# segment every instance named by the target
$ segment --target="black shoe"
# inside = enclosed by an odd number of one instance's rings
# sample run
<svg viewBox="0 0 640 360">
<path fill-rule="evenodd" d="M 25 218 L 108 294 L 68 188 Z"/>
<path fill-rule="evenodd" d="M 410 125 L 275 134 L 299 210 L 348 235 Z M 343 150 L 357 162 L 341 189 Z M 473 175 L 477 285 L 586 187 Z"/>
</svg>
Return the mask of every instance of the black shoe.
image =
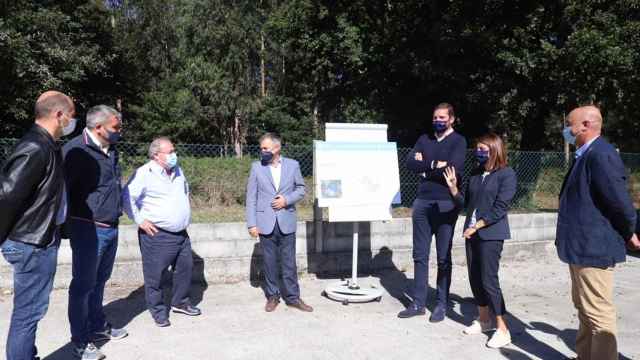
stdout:
<svg viewBox="0 0 640 360">
<path fill-rule="evenodd" d="M 434 309 L 431 314 L 429 320 L 430 322 L 434 323 L 443 321 L 445 319 L 446 311 L 446 306 L 439 304 L 434 308 Z"/>
<path fill-rule="evenodd" d="M 196 316 L 201 315 L 201 310 L 198 308 L 188 304 L 177 306 L 172 306 L 172 311 L 175 313 L 179 313 L 191 316 Z"/>
<path fill-rule="evenodd" d="M 408 318 L 416 316 L 425 315 L 425 311 L 424 307 L 419 307 L 414 304 L 411 304 L 408 308 L 400 312 L 397 316 L 400 318 Z"/>
<path fill-rule="evenodd" d="M 170 321 L 167 319 L 154 319 L 155 323 L 158 327 L 167 327 L 171 325 Z"/>
</svg>

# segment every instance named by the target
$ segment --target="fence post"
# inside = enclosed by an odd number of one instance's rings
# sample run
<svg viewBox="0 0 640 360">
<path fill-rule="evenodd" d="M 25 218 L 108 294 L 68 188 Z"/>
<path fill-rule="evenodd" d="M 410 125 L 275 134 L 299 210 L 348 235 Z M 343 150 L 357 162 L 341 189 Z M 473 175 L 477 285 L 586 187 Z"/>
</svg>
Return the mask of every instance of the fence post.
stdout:
<svg viewBox="0 0 640 360">
<path fill-rule="evenodd" d="M 313 213 L 314 231 L 315 253 L 322 253 L 323 249 L 323 222 L 322 209 L 318 205 L 318 200 L 314 198 Z"/>
</svg>

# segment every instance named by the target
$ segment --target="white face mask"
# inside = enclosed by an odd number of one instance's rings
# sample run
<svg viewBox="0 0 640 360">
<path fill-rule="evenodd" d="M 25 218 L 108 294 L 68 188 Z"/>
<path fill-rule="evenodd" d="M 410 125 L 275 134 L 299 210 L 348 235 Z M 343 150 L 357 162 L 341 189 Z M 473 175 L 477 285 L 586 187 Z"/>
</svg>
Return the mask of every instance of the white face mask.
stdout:
<svg viewBox="0 0 640 360">
<path fill-rule="evenodd" d="M 77 119 L 75 118 L 71 118 L 68 124 L 62 128 L 62 136 L 67 136 L 71 134 L 75 129 L 77 123 Z"/>
</svg>

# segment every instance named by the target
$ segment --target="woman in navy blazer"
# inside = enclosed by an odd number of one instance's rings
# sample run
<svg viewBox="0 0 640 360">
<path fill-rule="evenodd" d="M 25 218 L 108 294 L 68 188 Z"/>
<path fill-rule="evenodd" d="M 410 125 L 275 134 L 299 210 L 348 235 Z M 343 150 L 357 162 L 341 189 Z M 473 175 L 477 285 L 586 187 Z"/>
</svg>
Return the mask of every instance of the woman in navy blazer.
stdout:
<svg viewBox="0 0 640 360">
<path fill-rule="evenodd" d="M 478 308 L 479 318 L 463 330 L 464 334 L 478 334 L 496 329 L 486 346 L 498 348 L 511 343 L 511 336 L 503 316 L 506 312 L 504 301 L 498 278 L 499 263 L 505 239 L 510 239 L 507 211 L 516 192 L 517 179 L 514 170 L 507 166 L 507 153 L 502 139 L 494 134 L 487 134 L 477 140 L 475 154 L 478 165 L 469 180 L 463 195 L 459 190 L 454 168 L 447 168 L 444 175 L 451 194 L 457 206 L 466 209 L 466 220 L 464 226 L 464 234 L 468 269 L 471 288 Z M 495 328 L 491 316 L 491 312 L 495 317 Z"/>
</svg>

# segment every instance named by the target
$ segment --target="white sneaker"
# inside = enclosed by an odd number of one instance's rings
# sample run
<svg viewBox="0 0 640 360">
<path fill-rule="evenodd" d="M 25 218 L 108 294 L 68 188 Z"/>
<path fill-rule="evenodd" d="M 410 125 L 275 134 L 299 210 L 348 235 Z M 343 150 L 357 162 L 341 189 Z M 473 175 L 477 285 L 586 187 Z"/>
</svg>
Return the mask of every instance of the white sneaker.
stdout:
<svg viewBox="0 0 640 360">
<path fill-rule="evenodd" d="M 510 333 L 508 330 L 504 332 L 500 330 L 496 330 L 490 339 L 487 343 L 487 346 L 491 348 L 500 348 L 507 345 L 511 343 L 511 338 Z"/>
<path fill-rule="evenodd" d="M 463 329 L 463 333 L 467 335 L 475 335 L 490 331 L 494 329 L 491 321 L 483 322 L 482 322 L 478 320 L 474 320 L 471 325 L 466 327 Z"/>
</svg>

